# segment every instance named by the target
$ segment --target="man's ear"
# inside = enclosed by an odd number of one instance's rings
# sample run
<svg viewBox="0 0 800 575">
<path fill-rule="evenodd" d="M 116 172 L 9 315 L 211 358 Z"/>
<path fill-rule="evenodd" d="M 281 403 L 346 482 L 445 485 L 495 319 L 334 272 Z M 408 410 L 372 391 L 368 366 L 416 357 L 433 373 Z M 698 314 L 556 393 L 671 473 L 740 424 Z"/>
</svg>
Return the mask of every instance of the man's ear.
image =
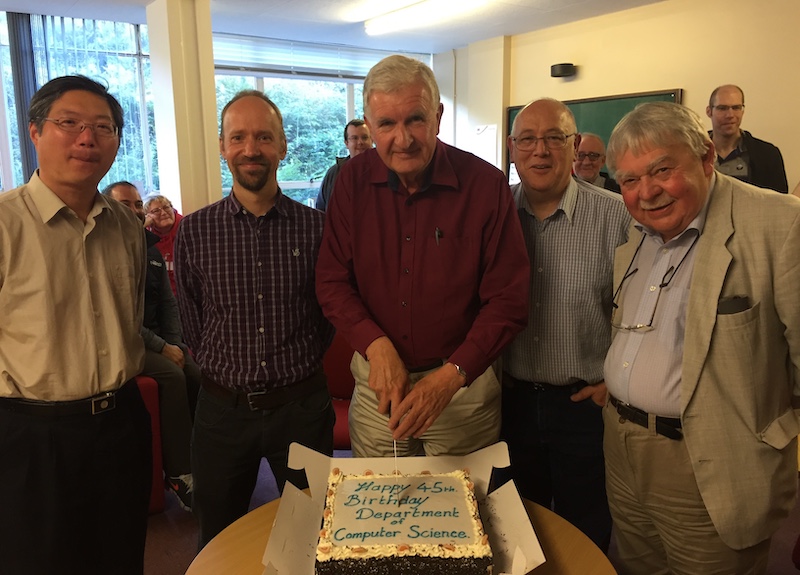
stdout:
<svg viewBox="0 0 800 575">
<path fill-rule="evenodd" d="M 713 109 L 712 108 L 709 104 L 705 109 L 707 117 L 711 118 Z"/>
</svg>

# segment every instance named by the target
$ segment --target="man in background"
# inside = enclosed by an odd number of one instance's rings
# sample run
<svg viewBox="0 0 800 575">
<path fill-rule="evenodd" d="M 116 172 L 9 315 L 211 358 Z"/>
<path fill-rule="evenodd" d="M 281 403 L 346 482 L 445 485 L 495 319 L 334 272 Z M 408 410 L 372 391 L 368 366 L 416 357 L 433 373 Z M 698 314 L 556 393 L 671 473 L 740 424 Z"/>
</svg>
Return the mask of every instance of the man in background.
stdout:
<svg viewBox="0 0 800 575">
<path fill-rule="evenodd" d="M 780 150 L 772 144 L 754 137 L 749 132 L 740 129 L 745 109 L 743 90 L 736 85 L 724 85 L 716 88 L 711 94 L 706 112 L 712 123 L 712 130 L 709 134 L 716 148 L 715 168 L 725 174 L 760 187 L 767 188 L 784 193 L 788 193 L 788 184 L 782 156 Z"/>
<path fill-rule="evenodd" d="M 287 198 L 278 186 L 276 169 L 288 150 L 281 115 L 276 105 L 260 91 L 249 90 L 238 93 L 222 110 L 219 148 L 233 176 L 231 195 L 183 218 L 176 241 L 175 257 L 179 304 L 188 345 L 194 352 L 202 370 L 202 386 L 196 412 L 192 448 L 194 489 L 193 510 L 200 523 L 200 547 L 247 511 L 262 458 L 267 459 L 281 491 L 287 479 L 301 488 L 307 485 L 304 471 L 288 470 L 288 449 L 293 441 L 332 456 L 334 413 L 322 368 L 322 359 L 334 333 L 319 307 L 314 290 L 314 268 L 322 235 L 324 214 Z"/>
<path fill-rule="evenodd" d="M 389 56 L 369 71 L 364 86 L 364 110 L 376 147 L 349 161 L 341 171 L 329 209 L 317 270 L 317 293 L 326 315 L 356 351 L 351 366 L 356 383 L 349 421 L 354 456 L 388 456 L 394 453 L 393 440 L 397 440 L 397 452 L 402 455 L 466 454 L 498 441 L 500 425 L 500 385 L 491 364 L 526 322 L 529 266 L 518 220 L 504 174 L 483 160 L 440 142 L 437 137 L 443 109 L 433 71 L 419 61 L 404 56 Z"/>
<path fill-rule="evenodd" d="M 140 334 L 145 276 L 145 244 L 143 226 L 130 210 L 98 193 L 97 185 L 111 167 L 119 147 L 123 121 L 121 104 L 99 83 L 80 75 L 54 78 L 35 93 L 28 108 L 29 133 L 37 152 L 39 167 L 27 184 L 0 196 L 0 412 L 0 571 L 11 574 L 68 573 L 142 575 L 152 468 L 150 419 L 133 378 L 140 372 L 145 352 Z"/>
<path fill-rule="evenodd" d="M 606 390 L 603 378 L 603 364 L 611 339 L 613 261 L 615 248 L 626 241 L 630 219 L 619 196 L 572 177 L 571 170 L 576 163 L 576 149 L 584 149 L 570 109 L 558 100 L 542 99 L 530 103 L 516 116 L 508 142 L 509 154 L 522 181 L 512 188 L 532 268 L 528 325 L 507 348 L 503 357 L 503 423 L 501 437 L 509 446 L 512 476 L 521 495 L 561 514 L 607 552 L 611 534 L 611 519 L 606 498 L 601 405 L 605 403 Z"/>
<path fill-rule="evenodd" d="M 598 187 L 619 193 L 620 189 L 616 181 L 605 172 L 600 171 L 606 160 L 605 147 L 602 139 L 595 134 L 585 132 L 580 134 L 578 150 L 573 161 L 573 172 L 577 177 Z"/>
<path fill-rule="evenodd" d="M 678 103 L 643 103 L 622 119 L 611 135 L 608 150 L 609 165 L 621 184 L 623 200 L 634 219 L 629 241 L 618 249 L 615 258 L 615 311 L 612 317 L 613 339 L 604 367 L 610 401 L 604 409 L 607 486 L 622 574 L 766 573 L 771 536 L 794 507 L 797 488 L 797 437 L 800 427 L 794 407 L 800 395 L 800 264 L 800 200 L 737 181 L 714 170 L 716 151 L 698 115 Z"/>
<path fill-rule="evenodd" d="M 360 119 L 353 119 L 345 125 L 344 136 L 344 140 L 350 156 L 343 158 L 337 158 L 336 162 L 327 172 L 321 184 L 320 191 L 316 203 L 317 210 L 325 211 L 329 203 L 336 179 L 343 164 L 350 159 L 372 148 L 373 143 L 369 129 L 366 125 L 364 120 Z"/>
<path fill-rule="evenodd" d="M 141 331 L 145 346 L 145 362 L 142 374 L 154 378 L 159 386 L 159 407 L 163 453 L 163 464 L 168 488 L 176 495 L 182 508 L 191 510 L 192 480 L 190 461 L 190 444 L 193 416 L 200 384 L 200 371 L 183 341 L 177 302 L 171 288 L 164 259 L 156 246 L 159 237 L 146 230 L 148 247 L 143 327 Z M 137 188 L 128 181 L 118 181 L 107 186 L 102 193 L 115 199 L 132 210 L 144 225 L 145 213 L 142 200 Z"/>
</svg>

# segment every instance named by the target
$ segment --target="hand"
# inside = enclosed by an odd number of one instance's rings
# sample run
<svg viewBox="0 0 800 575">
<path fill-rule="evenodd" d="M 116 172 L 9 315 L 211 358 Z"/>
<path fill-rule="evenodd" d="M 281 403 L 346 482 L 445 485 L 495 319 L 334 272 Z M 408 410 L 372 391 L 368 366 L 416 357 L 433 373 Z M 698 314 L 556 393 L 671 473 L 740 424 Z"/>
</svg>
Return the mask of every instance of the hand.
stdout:
<svg viewBox="0 0 800 575">
<path fill-rule="evenodd" d="M 166 342 L 160 354 L 164 355 L 168 359 L 177 365 L 182 369 L 184 367 L 185 359 L 183 351 L 178 346 L 167 343 Z"/>
<path fill-rule="evenodd" d="M 390 414 L 402 400 L 409 388 L 410 383 L 406 369 L 391 341 L 387 337 L 383 336 L 373 341 L 366 350 L 367 356 L 370 366 L 368 385 L 374 391 L 379 402 L 378 411 L 382 414 Z"/>
<path fill-rule="evenodd" d="M 153 217 L 148 214 L 146 214 L 145 219 L 143 224 L 145 228 L 149 228 L 153 223 Z"/>
<path fill-rule="evenodd" d="M 412 437 L 418 438 L 424 434 L 447 406 L 464 383 L 464 379 L 453 364 L 447 363 L 441 368 L 419 380 L 398 406 L 392 410 L 389 426 L 395 440 L 400 440 Z"/>
<path fill-rule="evenodd" d="M 605 406 L 607 399 L 607 390 L 605 382 L 603 381 L 596 384 L 586 386 L 570 397 L 573 402 L 579 402 L 589 398 L 597 405 L 601 407 Z"/>
</svg>

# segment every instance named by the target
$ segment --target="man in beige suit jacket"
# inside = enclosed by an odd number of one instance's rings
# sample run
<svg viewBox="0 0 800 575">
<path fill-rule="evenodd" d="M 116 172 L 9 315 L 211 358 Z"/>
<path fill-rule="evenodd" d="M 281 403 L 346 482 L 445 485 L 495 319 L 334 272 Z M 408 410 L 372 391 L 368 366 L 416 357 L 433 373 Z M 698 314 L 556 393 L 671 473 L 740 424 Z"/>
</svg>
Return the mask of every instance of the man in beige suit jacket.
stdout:
<svg viewBox="0 0 800 575">
<path fill-rule="evenodd" d="M 791 405 L 800 393 L 800 200 L 771 193 L 713 171 L 715 151 L 696 113 L 676 104 L 659 103 L 639 106 L 621 121 L 610 138 L 608 158 L 634 222 L 628 243 L 618 248 L 615 260 L 614 340 L 606 360 L 605 375 L 610 397 L 604 414 L 607 487 L 620 556 L 620 574 L 765 573 L 770 538 L 793 506 L 796 492 L 798 416 Z"/>
</svg>

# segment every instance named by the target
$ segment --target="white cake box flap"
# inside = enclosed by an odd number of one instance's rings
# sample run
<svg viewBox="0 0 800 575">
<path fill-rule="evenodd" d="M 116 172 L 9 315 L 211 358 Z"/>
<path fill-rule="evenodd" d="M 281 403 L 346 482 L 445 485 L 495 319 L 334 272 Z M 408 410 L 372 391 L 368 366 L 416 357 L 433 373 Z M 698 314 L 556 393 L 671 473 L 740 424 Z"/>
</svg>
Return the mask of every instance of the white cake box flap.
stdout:
<svg viewBox="0 0 800 575">
<path fill-rule="evenodd" d="M 339 468 L 344 474 L 362 474 L 366 469 L 381 475 L 395 472 L 395 458 L 331 458 L 294 442 L 289 451 L 289 468 L 305 469 L 309 483 L 310 497 L 289 483 L 285 486 L 276 518 L 264 555 L 265 575 L 313 575 L 316 549 L 326 495 L 328 478 L 333 468 Z M 504 468 L 510 463 L 506 444 L 501 442 L 465 456 L 407 457 L 397 459 L 398 471 L 402 474 L 417 474 L 423 471 L 434 473 L 447 473 L 457 469 L 467 468 L 481 507 L 482 520 L 489 536 L 495 565 L 494 574 L 524 575 L 546 561 L 519 494 L 510 482 L 486 497 L 492 467 Z"/>
</svg>

